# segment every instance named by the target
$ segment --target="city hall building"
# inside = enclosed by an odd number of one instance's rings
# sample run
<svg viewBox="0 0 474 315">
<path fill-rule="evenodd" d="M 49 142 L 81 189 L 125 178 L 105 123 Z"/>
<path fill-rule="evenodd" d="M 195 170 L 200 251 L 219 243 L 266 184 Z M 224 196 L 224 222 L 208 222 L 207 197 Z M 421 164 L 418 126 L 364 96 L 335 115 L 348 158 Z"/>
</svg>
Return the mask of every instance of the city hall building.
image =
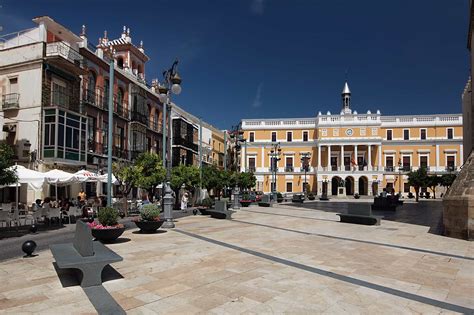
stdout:
<svg viewBox="0 0 474 315">
<path fill-rule="evenodd" d="M 302 193 L 306 182 L 307 191 L 319 194 L 326 190 L 329 195 L 336 195 L 338 186 L 344 186 L 347 195 L 376 195 L 385 188 L 390 191 L 406 193 L 415 191 L 407 183 L 407 172 L 423 167 L 430 173 L 440 175 L 450 172 L 456 172 L 463 163 L 463 123 L 461 114 L 411 115 L 383 116 L 380 111 L 359 113 L 351 108 L 351 92 L 346 81 L 342 93 L 342 108 L 339 114 L 318 113 L 317 117 L 274 119 L 242 119 L 241 125 L 246 141 L 241 157 L 241 170 L 253 171 L 257 178 L 257 190 L 271 192 L 273 184 L 276 191 L 284 193 Z"/>
</svg>

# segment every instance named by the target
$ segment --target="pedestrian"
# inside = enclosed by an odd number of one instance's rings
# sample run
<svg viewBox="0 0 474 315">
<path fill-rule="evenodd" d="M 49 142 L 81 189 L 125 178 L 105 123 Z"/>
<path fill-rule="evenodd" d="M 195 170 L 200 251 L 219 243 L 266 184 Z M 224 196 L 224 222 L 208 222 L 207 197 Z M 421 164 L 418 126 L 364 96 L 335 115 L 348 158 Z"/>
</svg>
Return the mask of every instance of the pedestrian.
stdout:
<svg viewBox="0 0 474 315">
<path fill-rule="evenodd" d="M 182 212 L 186 212 L 188 202 L 189 198 L 188 199 L 188 194 L 189 193 L 185 192 L 182 197 L 181 200 L 181 208 Z"/>
<path fill-rule="evenodd" d="M 81 190 L 78 194 L 78 198 L 81 198 L 79 199 L 85 202 L 87 198 L 87 196 L 83 189 L 81 189 Z"/>
</svg>

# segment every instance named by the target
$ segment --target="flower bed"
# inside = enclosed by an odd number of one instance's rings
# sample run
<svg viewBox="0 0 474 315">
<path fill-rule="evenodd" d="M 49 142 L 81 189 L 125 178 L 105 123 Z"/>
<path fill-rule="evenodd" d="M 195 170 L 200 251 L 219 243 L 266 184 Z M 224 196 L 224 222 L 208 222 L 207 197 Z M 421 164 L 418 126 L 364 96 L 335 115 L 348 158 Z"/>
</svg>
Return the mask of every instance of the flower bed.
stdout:
<svg viewBox="0 0 474 315">
<path fill-rule="evenodd" d="M 252 202 L 251 200 L 241 200 L 240 203 L 242 207 L 249 207 Z"/>
</svg>

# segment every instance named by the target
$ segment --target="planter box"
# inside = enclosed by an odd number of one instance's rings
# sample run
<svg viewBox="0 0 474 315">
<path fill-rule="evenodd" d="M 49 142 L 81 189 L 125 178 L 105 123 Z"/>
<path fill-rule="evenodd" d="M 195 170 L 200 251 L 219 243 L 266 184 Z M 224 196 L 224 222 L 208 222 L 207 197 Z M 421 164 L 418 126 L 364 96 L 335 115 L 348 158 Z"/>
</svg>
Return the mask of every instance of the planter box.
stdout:
<svg viewBox="0 0 474 315">
<path fill-rule="evenodd" d="M 125 230 L 125 226 L 121 228 L 100 229 L 91 229 L 92 235 L 94 238 L 102 242 L 106 243 L 115 241 L 116 239 L 122 235 Z"/>
<path fill-rule="evenodd" d="M 199 207 L 196 209 L 200 211 L 199 212 L 203 215 L 210 215 L 210 213 L 208 213 L 208 208 L 204 207 Z"/>
<path fill-rule="evenodd" d="M 252 202 L 250 201 L 240 201 L 241 206 L 244 207 L 249 207 Z"/>
<path fill-rule="evenodd" d="M 159 220 L 161 221 L 135 221 L 136 226 L 139 228 L 142 233 L 154 233 L 158 230 L 157 229 L 161 227 L 164 222 L 164 220 Z"/>
<path fill-rule="evenodd" d="M 268 202 L 260 202 L 258 203 L 259 207 L 269 207 L 272 205 Z"/>
</svg>

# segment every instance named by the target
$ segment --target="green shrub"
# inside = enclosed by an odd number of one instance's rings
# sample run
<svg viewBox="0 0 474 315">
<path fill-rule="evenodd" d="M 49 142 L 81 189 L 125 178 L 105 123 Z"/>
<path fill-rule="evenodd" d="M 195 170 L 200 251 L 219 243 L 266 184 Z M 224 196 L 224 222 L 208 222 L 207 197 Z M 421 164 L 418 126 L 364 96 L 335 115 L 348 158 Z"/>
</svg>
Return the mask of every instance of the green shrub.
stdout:
<svg viewBox="0 0 474 315">
<path fill-rule="evenodd" d="M 142 208 L 140 212 L 141 219 L 144 221 L 153 221 L 157 218 L 159 217 L 161 211 L 158 205 L 152 204 L 145 204 L 147 205 L 143 205 Z"/>
<path fill-rule="evenodd" d="M 242 200 L 250 200 L 250 195 L 248 193 L 244 193 L 242 196 Z"/>
<path fill-rule="evenodd" d="M 100 223 L 104 226 L 112 226 L 117 225 L 118 217 L 119 215 L 117 210 L 113 208 L 109 207 L 104 207 L 106 208 L 101 208 L 98 213 L 98 219 Z"/>
<path fill-rule="evenodd" d="M 281 192 L 277 192 L 277 199 L 283 199 L 283 194 L 282 196 Z"/>
<path fill-rule="evenodd" d="M 210 198 L 206 198 L 202 200 L 201 204 L 204 208 L 205 207 L 211 208 L 213 204 L 213 200 Z"/>
</svg>

